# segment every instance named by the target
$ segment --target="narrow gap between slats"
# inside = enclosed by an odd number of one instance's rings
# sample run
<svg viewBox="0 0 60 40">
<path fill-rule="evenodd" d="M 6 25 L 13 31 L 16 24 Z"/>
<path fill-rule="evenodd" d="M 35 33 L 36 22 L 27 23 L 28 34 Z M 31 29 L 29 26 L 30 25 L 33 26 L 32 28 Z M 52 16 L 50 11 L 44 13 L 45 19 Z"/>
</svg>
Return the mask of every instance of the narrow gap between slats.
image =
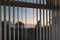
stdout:
<svg viewBox="0 0 60 40">
<path fill-rule="evenodd" d="M 35 34 L 36 32 L 36 40 L 38 40 L 38 24 L 39 26 L 38 21 L 38 9 L 36 7 L 36 18 L 37 26 L 35 30 L 36 30 Z M 38 2 L 38 0 L 36 0 L 36 5 Z"/>
<path fill-rule="evenodd" d="M 40 20 L 39 29 L 40 35 L 39 36 L 40 40 L 42 40 L 42 34 L 41 29 L 42 31 L 41 26 L 41 7 L 40 10 L 40 14 L 39 12 L 40 16 Z M 41 0 L 39 0 L 39 1 L 41 5 Z"/>
<path fill-rule="evenodd" d="M 20 17 L 19 12 L 19 7 L 17 7 L 17 21 L 18 25 L 16 26 L 17 30 L 17 34 L 16 32 L 17 36 L 17 40 L 19 40 L 20 34 L 19 36 L 20 32 L 19 29 L 20 31 L 19 20 L 19 15 Z M 18 1 L 20 0 L 16 0 Z M 17 5 L 18 5 L 18 4 L 17 3 Z"/>
<path fill-rule="evenodd" d="M 44 21 L 45 17 L 44 19 L 45 14 L 44 9 L 43 7 L 43 40 L 45 40 L 45 28 L 44 24 L 46 23 Z M 43 6 L 44 4 L 44 0 L 43 1 Z"/>
<path fill-rule="evenodd" d="M 0 40 L 2 40 L 2 30 L 1 19 L 1 0 L 0 1 Z"/>
<path fill-rule="evenodd" d="M 15 5 L 14 7 L 15 0 L 13 0 L 13 40 L 15 40 Z"/>
<path fill-rule="evenodd" d="M 33 27 L 33 30 L 32 29 L 33 33 L 33 40 L 35 40 L 35 29 Z M 34 15 L 35 17 L 34 12 L 34 7 L 33 9 L 33 15 L 32 13 L 33 17 L 33 26 L 34 27 Z M 33 4 L 34 2 L 34 0 L 33 0 Z"/>
<path fill-rule="evenodd" d="M 25 8 L 25 22 L 26 26 L 25 24 L 26 28 L 27 26 L 27 8 Z M 27 36 L 28 32 L 27 34 L 27 28 L 26 29 L 25 27 L 26 35 L 25 33 L 26 39 L 27 40 Z M 25 0 L 25 1 L 26 1 L 27 0 Z"/>
</svg>

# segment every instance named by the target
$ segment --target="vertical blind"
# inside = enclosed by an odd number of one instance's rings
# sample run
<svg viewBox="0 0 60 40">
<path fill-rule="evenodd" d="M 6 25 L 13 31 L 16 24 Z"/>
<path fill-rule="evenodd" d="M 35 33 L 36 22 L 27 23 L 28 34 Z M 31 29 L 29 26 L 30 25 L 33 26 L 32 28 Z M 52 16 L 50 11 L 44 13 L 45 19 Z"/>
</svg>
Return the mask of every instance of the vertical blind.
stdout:
<svg viewBox="0 0 60 40">
<path fill-rule="evenodd" d="M 60 37 L 59 32 L 59 24 L 60 22 L 59 19 L 60 21 L 59 16 L 60 16 L 59 13 L 60 13 L 59 10 L 58 0 L 57 1 L 55 0 L 0 0 L 0 40 L 60 40 L 59 37 Z"/>
</svg>

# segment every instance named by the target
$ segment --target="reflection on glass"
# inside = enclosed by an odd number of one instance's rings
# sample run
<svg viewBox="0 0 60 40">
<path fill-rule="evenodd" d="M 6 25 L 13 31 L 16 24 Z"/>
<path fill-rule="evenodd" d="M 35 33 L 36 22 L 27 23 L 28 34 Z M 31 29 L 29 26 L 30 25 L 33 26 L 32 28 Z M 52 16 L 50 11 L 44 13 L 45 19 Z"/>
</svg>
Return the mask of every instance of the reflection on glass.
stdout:
<svg viewBox="0 0 60 40">
<path fill-rule="evenodd" d="M 46 0 L 21 0 L 16 0 L 14 1 L 26 2 L 31 3 L 35 3 L 40 4 L 40 1 L 42 5 L 43 3 L 43 1 L 44 1 L 44 4 L 46 4 Z"/>
<path fill-rule="evenodd" d="M 25 23 L 23 24 L 27 26 L 24 27 L 27 28 L 34 28 L 38 21 L 40 21 L 42 27 L 43 25 L 43 10 L 42 8 L 40 13 L 40 9 L 38 9 L 38 13 L 35 12 L 37 12 L 36 9 L 30 8 L 19 7 L 15 7 L 15 11 L 14 9 L 15 13 L 14 11 L 15 17 L 15 25 L 18 21 L 17 16 L 19 12 L 19 22 Z M 53 21 L 52 16 L 52 10 L 49 11 L 49 8 L 48 10 L 44 9 L 44 26 L 46 26 L 47 23 L 48 24 L 48 27 L 50 22 L 52 26 L 52 19 Z M 10 14 L 11 22 L 13 25 L 13 7 L 11 5 L 10 10 Z M 9 14 L 8 16 L 9 12 L 9 8 L 10 7 L 6 6 L 6 20 L 9 21 Z M 3 22 L 4 20 L 4 6 L 1 6 L 2 19 Z M 56 16 L 56 10 L 55 12 L 55 18 Z M 38 20 L 37 21 L 37 16 L 38 16 Z M 46 19 L 47 21 L 47 22 L 46 24 Z M 16 9 L 19 8 L 18 10 Z M 41 16 L 40 15 L 41 12 Z M 37 13 L 38 15 L 36 15 Z M 41 17 L 41 19 L 39 18 Z M 47 14 L 46 15 L 46 13 L 47 13 Z M 49 14 L 49 13 L 50 13 L 51 14 Z M 50 15 L 50 18 L 49 16 Z M 47 15 L 47 18 L 46 17 Z M 28 25 L 26 25 L 26 24 L 27 24 Z"/>
</svg>

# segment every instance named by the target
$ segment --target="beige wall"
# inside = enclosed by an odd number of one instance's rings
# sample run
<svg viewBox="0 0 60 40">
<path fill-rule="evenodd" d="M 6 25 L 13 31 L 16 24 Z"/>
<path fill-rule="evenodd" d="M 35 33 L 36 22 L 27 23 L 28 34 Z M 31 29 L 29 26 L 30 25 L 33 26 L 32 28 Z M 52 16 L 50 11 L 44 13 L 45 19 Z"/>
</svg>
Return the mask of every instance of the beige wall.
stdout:
<svg viewBox="0 0 60 40">
<path fill-rule="evenodd" d="M 48 4 L 52 4 L 50 5 L 54 4 L 56 7 L 58 3 L 59 7 L 60 5 L 60 0 L 49 0 Z"/>
<path fill-rule="evenodd" d="M 58 10 L 57 19 L 57 28 L 58 32 L 57 32 L 59 39 L 60 40 L 60 10 Z"/>
</svg>

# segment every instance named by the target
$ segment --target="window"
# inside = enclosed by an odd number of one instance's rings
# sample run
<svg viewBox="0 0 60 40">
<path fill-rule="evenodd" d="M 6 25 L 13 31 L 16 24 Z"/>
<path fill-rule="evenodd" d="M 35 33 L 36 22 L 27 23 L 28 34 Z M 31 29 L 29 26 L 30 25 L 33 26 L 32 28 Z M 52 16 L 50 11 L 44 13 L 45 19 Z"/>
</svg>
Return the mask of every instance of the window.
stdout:
<svg viewBox="0 0 60 40">
<path fill-rule="evenodd" d="M 57 33 L 56 35 L 57 29 L 57 7 L 53 5 L 54 6 L 50 6 L 53 4 L 49 5 L 51 4 L 47 4 L 49 3 L 47 2 L 51 0 L 9 0 L 11 1 L 5 0 L 6 1 L 2 0 L 0 3 L 0 13 L 1 11 L 0 15 L 1 13 L 0 18 L 0 22 L 1 24 L 0 25 L 2 29 L 0 29 L 0 34 L 1 32 L 0 36 L 1 35 L 0 37 L 3 38 L 0 40 L 11 40 L 9 39 L 14 40 L 19 40 L 17 39 L 22 40 L 34 40 L 32 39 L 36 40 L 34 39 L 39 40 L 46 40 L 47 39 L 48 40 L 53 38 L 53 40 L 58 37 L 56 37 Z"/>
</svg>

